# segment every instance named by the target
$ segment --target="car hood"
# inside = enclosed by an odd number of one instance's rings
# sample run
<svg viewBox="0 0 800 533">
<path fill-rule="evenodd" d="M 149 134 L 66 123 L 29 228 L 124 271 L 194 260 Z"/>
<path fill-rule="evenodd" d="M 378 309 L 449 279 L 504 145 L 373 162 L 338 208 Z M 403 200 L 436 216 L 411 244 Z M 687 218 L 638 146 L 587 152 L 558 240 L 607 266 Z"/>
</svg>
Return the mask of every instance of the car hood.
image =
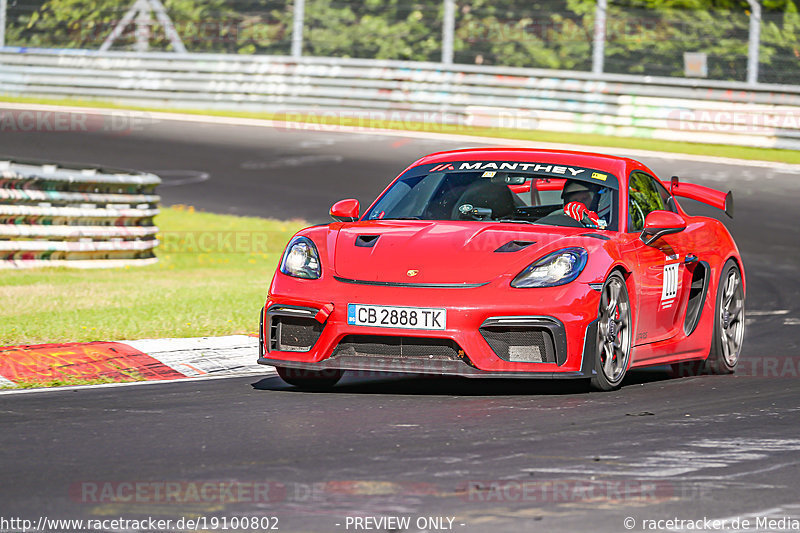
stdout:
<svg viewBox="0 0 800 533">
<path fill-rule="evenodd" d="M 555 243 L 568 237 L 589 231 L 585 229 L 515 224 L 448 221 L 372 221 L 345 224 L 338 230 L 334 254 L 335 273 L 340 277 L 357 280 L 402 283 L 484 283 L 503 275 L 515 275 L 542 253 L 556 248 Z"/>
</svg>

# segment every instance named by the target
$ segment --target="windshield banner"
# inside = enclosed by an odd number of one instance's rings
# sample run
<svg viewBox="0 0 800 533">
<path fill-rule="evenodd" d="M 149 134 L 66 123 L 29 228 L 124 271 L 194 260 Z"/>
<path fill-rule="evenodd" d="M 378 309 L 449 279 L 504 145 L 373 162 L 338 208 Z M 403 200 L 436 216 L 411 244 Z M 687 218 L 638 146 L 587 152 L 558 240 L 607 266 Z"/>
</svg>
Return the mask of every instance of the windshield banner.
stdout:
<svg viewBox="0 0 800 533">
<path fill-rule="evenodd" d="M 427 173 L 444 172 L 485 171 L 485 177 L 494 177 L 494 172 L 522 172 L 556 178 L 568 178 L 584 180 L 597 183 L 616 188 L 617 182 L 616 177 L 609 173 L 590 168 L 534 162 L 504 161 L 468 161 L 466 162 L 449 162 L 430 165 L 422 165 L 416 168 Z"/>
</svg>

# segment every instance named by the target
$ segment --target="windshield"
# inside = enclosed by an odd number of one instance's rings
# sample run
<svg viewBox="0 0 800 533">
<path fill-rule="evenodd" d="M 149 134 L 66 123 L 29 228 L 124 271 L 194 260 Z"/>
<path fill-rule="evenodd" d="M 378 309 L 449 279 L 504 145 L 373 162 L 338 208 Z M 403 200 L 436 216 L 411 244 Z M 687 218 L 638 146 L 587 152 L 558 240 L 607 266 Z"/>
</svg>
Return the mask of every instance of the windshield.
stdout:
<svg viewBox="0 0 800 533">
<path fill-rule="evenodd" d="M 488 222 L 503 221 L 616 230 L 617 224 L 617 180 L 614 176 L 589 169 L 551 165 L 514 163 L 540 172 L 484 170 L 488 164 L 490 168 L 502 168 L 503 162 L 479 163 L 462 163 L 454 162 L 441 169 L 444 165 L 430 165 L 412 168 L 397 180 L 365 215 L 365 220 L 409 219 L 432 220 L 468 220 Z M 565 205 L 580 202 L 589 215 L 576 217 L 570 208 L 565 214 Z M 558 177 L 552 177 L 554 168 Z M 564 172 L 573 177 L 563 177 Z"/>
</svg>

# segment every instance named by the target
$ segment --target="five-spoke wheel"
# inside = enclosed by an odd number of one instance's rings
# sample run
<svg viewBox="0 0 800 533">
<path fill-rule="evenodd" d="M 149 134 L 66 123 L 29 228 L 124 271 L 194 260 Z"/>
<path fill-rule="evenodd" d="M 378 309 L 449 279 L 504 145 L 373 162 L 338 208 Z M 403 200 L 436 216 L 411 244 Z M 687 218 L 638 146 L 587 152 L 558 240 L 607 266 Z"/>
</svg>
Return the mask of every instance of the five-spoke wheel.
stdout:
<svg viewBox="0 0 800 533">
<path fill-rule="evenodd" d="M 615 272 L 609 276 L 602 289 L 601 299 L 599 308 L 595 360 L 595 373 L 590 381 L 595 389 L 606 391 L 618 388 L 627 371 L 630 357 L 632 324 L 630 302 L 626 285 L 621 273 Z"/>
<path fill-rule="evenodd" d="M 740 356 L 745 326 L 745 299 L 741 273 L 734 260 L 729 260 L 723 267 L 717 291 L 715 311 L 714 331 L 710 353 L 706 363 L 707 369 L 712 372 L 725 374 L 734 372 Z"/>
</svg>

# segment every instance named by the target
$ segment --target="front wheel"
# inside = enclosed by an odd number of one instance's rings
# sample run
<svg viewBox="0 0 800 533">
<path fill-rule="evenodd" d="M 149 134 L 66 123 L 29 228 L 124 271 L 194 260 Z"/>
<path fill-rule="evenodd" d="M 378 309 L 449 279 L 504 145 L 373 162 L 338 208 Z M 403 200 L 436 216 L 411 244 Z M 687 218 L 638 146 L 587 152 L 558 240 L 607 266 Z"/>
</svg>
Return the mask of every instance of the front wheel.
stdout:
<svg viewBox="0 0 800 533">
<path fill-rule="evenodd" d="M 605 283 L 602 290 L 598 316 L 597 336 L 594 363 L 595 373 L 591 379 L 592 388 L 601 391 L 610 391 L 618 388 L 626 374 L 630 358 L 632 325 L 630 303 L 627 289 L 624 279 L 618 272 L 613 272 Z"/>
<path fill-rule="evenodd" d="M 329 390 L 340 380 L 344 373 L 344 370 L 332 369 L 327 369 L 319 371 L 292 368 L 276 367 L 277 373 L 283 381 L 298 388 L 306 390 L 319 391 Z"/>
<path fill-rule="evenodd" d="M 745 325 L 745 299 L 741 273 L 734 260 L 729 260 L 723 267 L 717 290 L 713 334 L 711 348 L 706 364 L 706 370 L 711 373 L 720 374 L 729 374 L 735 371 L 741 351 Z"/>
</svg>

